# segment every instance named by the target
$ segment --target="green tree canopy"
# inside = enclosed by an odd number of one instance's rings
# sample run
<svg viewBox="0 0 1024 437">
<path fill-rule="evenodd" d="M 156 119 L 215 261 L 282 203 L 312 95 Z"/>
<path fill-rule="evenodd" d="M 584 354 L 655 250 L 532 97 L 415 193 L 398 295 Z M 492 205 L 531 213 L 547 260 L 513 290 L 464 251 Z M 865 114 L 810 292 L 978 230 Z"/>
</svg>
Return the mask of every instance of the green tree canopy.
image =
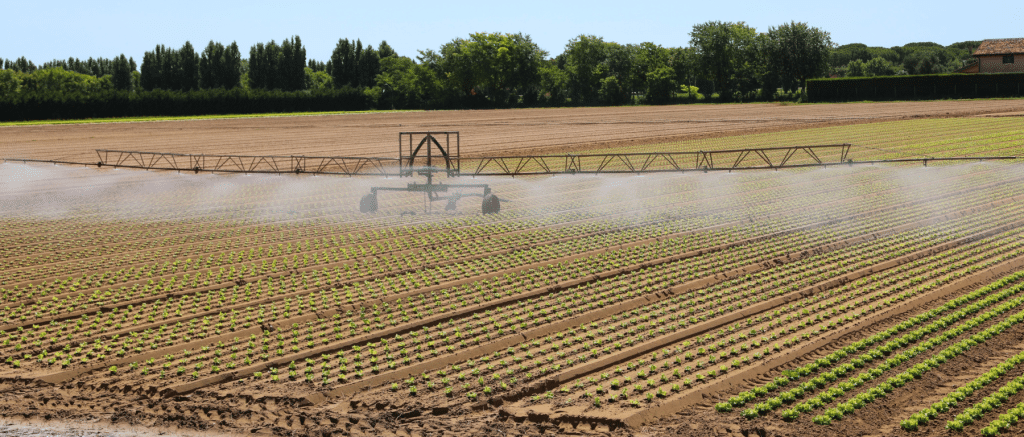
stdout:
<svg viewBox="0 0 1024 437">
<path fill-rule="evenodd" d="M 277 76 L 281 57 L 281 50 L 275 41 L 271 40 L 268 44 L 258 43 L 250 48 L 248 79 L 250 88 L 257 89 L 273 89 L 280 81 Z"/>
<path fill-rule="evenodd" d="M 114 61 L 114 71 L 112 75 L 112 80 L 115 88 L 119 90 L 130 90 L 132 86 L 132 68 L 124 54 L 122 54 Z"/>
<path fill-rule="evenodd" d="M 597 101 L 599 91 L 601 87 L 601 82 L 607 67 L 602 65 L 607 57 L 607 45 L 601 37 L 590 35 L 581 35 L 569 41 L 563 54 L 564 58 L 564 67 L 567 77 L 567 86 L 574 105 L 581 105 L 592 104 Z"/>
<path fill-rule="evenodd" d="M 199 68 L 200 72 L 200 88 L 209 89 L 217 88 L 230 89 L 240 85 L 241 70 L 242 60 L 237 43 L 233 42 L 228 46 L 210 41 L 200 56 Z"/>
<path fill-rule="evenodd" d="M 335 86 L 354 86 L 357 82 L 357 69 L 355 51 L 355 45 L 346 38 L 339 41 L 332 54 L 331 61 L 331 72 Z"/>
<path fill-rule="evenodd" d="M 179 51 L 179 64 L 176 73 L 177 85 L 174 89 L 188 90 L 199 89 L 199 57 L 195 50 L 189 41 L 187 40 Z"/>
<path fill-rule="evenodd" d="M 80 94 L 91 94 L 114 89 L 114 85 L 109 75 L 101 78 L 75 72 L 67 71 L 60 67 L 36 70 L 31 74 L 21 76 L 21 92 L 26 93 L 32 93 L 43 96 L 50 95 L 61 95 L 66 96 Z"/>
<path fill-rule="evenodd" d="M 540 66 L 547 54 L 536 45 L 528 36 L 521 34 L 489 33 L 472 33 L 468 39 L 457 38 L 442 46 L 439 51 L 428 50 L 422 51 L 420 56 L 421 62 L 433 70 L 442 81 L 443 86 L 453 91 L 458 96 L 473 95 L 480 92 L 493 103 L 506 104 L 520 92 L 536 92 L 540 81 Z"/>
<path fill-rule="evenodd" d="M 756 78 L 751 77 L 759 62 L 758 42 L 756 30 L 742 22 L 737 23 L 713 21 L 693 26 L 690 43 L 694 47 L 698 70 L 711 80 L 715 88 L 713 92 L 730 92 L 738 90 L 745 86 L 748 87 L 757 82 Z"/>
<path fill-rule="evenodd" d="M 0 99 L 6 99 L 12 97 L 18 93 L 21 87 L 22 80 L 21 77 L 21 73 L 13 69 L 4 69 L 0 71 Z"/>
<path fill-rule="evenodd" d="M 556 62 L 544 62 L 539 69 L 540 80 L 539 82 L 541 90 L 545 93 L 544 98 L 547 103 L 553 106 L 561 106 L 566 103 L 568 82 L 568 76 L 565 71 L 559 68 Z"/>
<path fill-rule="evenodd" d="M 325 90 L 333 88 L 332 80 L 331 76 L 324 71 L 316 71 L 311 68 L 307 67 L 304 69 L 305 81 L 304 89 L 311 90 Z"/>
<path fill-rule="evenodd" d="M 785 81 L 798 81 L 801 87 L 805 88 L 807 78 L 823 77 L 828 73 L 829 61 L 834 44 L 829 33 L 815 27 L 811 27 L 805 23 L 793 22 L 769 29 L 766 44 L 766 56 L 769 69 L 775 72 Z"/>
<path fill-rule="evenodd" d="M 199 56 L 187 40 L 180 50 L 171 49 L 159 44 L 152 52 L 146 52 L 142 61 L 140 80 L 142 87 L 146 90 L 160 89 L 169 90 L 190 90 L 199 88 Z"/>
<path fill-rule="evenodd" d="M 292 91 L 305 89 L 306 79 L 306 52 L 298 35 L 284 40 L 280 46 L 273 40 L 267 44 L 258 43 L 250 49 L 250 55 L 248 69 L 248 77 L 249 87 L 258 89 Z"/>
<path fill-rule="evenodd" d="M 884 76 L 897 75 L 900 71 L 898 66 L 881 57 L 877 58 L 873 58 L 865 62 L 858 59 L 850 62 L 847 67 L 847 77 L 863 77 Z"/>
<path fill-rule="evenodd" d="M 390 45 L 389 46 L 386 40 L 381 42 L 378 49 L 378 54 L 380 58 L 397 57 L 397 54 Z"/>
</svg>

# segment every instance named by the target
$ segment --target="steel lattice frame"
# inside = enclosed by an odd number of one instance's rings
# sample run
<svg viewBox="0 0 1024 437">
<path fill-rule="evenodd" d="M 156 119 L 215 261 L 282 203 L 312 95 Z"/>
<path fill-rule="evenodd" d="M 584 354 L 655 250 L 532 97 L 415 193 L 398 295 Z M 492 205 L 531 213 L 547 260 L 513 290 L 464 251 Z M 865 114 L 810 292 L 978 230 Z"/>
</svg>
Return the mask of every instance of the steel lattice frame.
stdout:
<svg viewBox="0 0 1024 437">
<path fill-rule="evenodd" d="M 996 156 L 935 158 L 931 157 L 854 161 L 850 158 L 852 144 L 843 144 L 680 152 L 497 156 L 462 157 L 460 153 L 460 137 L 458 132 L 400 132 L 399 137 L 399 158 L 259 155 L 208 155 L 96 149 L 99 160 L 96 165 L 121 168 L 174 171 L 261 174 L 307 174 L 320 175 L 404 177 L 426 176 L 426 183 L 408 183 L 406 187 L 374 187 L 360 201 L 360 212 L 375 212 L 378 206 L 377 192 L 397 191 L 422 192 L 429 201 L 448 200 L 447 210 L 453 210 L 461 197 L 482 196 L 482 212 L 486 214 L 500 212 L 500 201 L 487 184 L 451 184 L 434 182 L 435 173 L 445 173 L 450 177 L 501 176 L 506 177 L 551 175 L 672 173 L 747 170 L 758 170 L 882 163 L 921 163 L 927 166 L 929 161 L 960 161 L 1017 160 L 1017 156 Z M 66 162 L 9 158 L 4 161 L 85 164 Z M 464 194 L 465 190 L 482 189 L 482 194 Z M 435 166 L 435 160 L 443 161 L 443 167 Z"/>
<path fill-rule="evenodd" d="M 155 170 L 232 173 L 265 173 L 269 174 L 300 173 L 355 176 L 386 176 L 397 175 L 399 159 L 393 158 L 359 157 L 318 157 L 267 155 L 200 155 L 153 152 L 109 150 L 96 150 L 99 157 L 98 166 Z"/>
<path fill-rule="evenodd" d="M 97 150 L 100 166 L 154 170 L 235 173 L 257 173 L 280 174 L 289 173 L 358 176 L 413 176 L 415 172 L 446 173 L 450 176 L 514 176 L 576 174 L 634 174 L 709 171 L 757 170 L 830 166 L 849 164 L 901 163 L 939 161 L 1013 160 L 1015 156 L 954 157 L 946 158 L 911 158 L 863 161 L 852 161 L 849 156 L 854 146 L 845 144 L 682 152 L 672 152 L 462 157 L 459 153 L 458 132 L 402 132 L 399 138 L 400 158 L 249 155 L 200 155 L 135 151 Z M 447 137 L 443 147 L 436 138 L 440 135 L 455 135 L 455 150 L 451 151 L 451 139 Z M 413 135 L 424 135 L 419 145 L 414 147 Z M 415 158 L 426 159 L 425 166 L 415 167 Z M 443 160 L 444 168 L 434 168 L 435 160 Z M 436 156 L 433 151 L 436 147 L 440 152 Z M 427 145 L 425 154 L 420 150 Z"/>
<path fill-rule="evenodd" d="M 847 144 L 708 151 L 601 154 L 583 154 L 470 158 L 477 164 L 471 173 L 461 173 L 466 176 L 512 176 L 566 174 L 636 174 L 692 171 L 772 169 L 832 165 L 847 163 L 851 145 Z M 822 160 L 822 156 L 835 160 Z M 732 163 L 724 166 L 715 163 Z"/>
</svg>

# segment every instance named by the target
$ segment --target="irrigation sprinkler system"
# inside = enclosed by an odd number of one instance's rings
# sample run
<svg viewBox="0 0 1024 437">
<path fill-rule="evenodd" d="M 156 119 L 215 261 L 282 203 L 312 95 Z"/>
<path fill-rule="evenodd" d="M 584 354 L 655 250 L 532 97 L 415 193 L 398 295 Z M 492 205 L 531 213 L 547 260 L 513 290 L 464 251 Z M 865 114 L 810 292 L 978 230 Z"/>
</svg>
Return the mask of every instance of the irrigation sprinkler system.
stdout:
<svg viewBox="0 0 1024 437">
<path fill-rule="evenodd" d="M 404 187 L 372 187 L 369 193 L 360 199 L 359 210 L 365 213 L 377 212 L 380 191 L 423 192 L 426 204 L 445 200 L 445 210 L 455 210 L 460 199 L 467 197 L 481 197 L 481 212 L 485 214 L 498 213 L 502 203 L 487 184 L 449 183 L 434 181 L 439 174 L 448 178 L 467 177 L 512 177 L 521 176 L 673 173 L 780 169 L 862 164 L 919 163 L 927 166 L 929 161 L 966 161 L 1017 160 L 1016 156 L 953 157 L 943 158 L 932 157 L 854 161 L 850 155 L 854 145 L 842 144 L 681 152 L 494 156 L 461 156 L 461 136 L 458 131 L 427 131 L 423 132 L 399 132 L 398 158 L 376 157 L 187 154 L 97 149 L 97 167 L 107 167 L 201 173 L 288 174 L 394 177 L 425 177 L 426 182 L 410 182 Z M 4 161 L 82 165 L 86 163 L 8 158 Z"/>
<path fill-rule="evenodd" d="M 442 132 L 400 132 L 399 140 L 398 177 L 424 176 L 427 183 L 408 183 L 406 187 L 372 187 L 370 193 L 360 199 L 360 212 L 376 212 L 378 205 L 378 191 L 389 191 L 423 192 L 429 202 L 442 200 L 446 201 L 445 210 L 455 210 L 458 202 L 462 197 L 482 196 L 481 210 L 484 215 L 500 212 L 500 201 L 487 184 L 448 184 L 434 181 L 434 173 L 445 173 L 449 178 L 461 176 L 460 136 L 458 131 L 446 131 Z M 481 189 L 482 193 L 464 194 L 465 189 L 471 190 Z M 444 144 L 438 139 L 443 137 Z"/>
</svg>

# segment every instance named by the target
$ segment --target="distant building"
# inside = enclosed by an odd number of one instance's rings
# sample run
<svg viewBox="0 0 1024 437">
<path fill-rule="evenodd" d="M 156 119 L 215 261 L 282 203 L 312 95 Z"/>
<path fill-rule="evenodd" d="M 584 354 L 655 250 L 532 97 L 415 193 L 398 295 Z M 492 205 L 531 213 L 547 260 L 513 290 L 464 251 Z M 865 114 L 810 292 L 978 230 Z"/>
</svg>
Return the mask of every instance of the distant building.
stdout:
<svg viewBox="0 0 1024 437">
<path fill-rule="evenodd" d="M 958 69 L 952 72 L 954 73 L 979 73 L 979 63 L 977 59 L 973 59 L 970 63 Z"/>
<path fill-rule="evenodd" d="M 984 40 L 979 47 L 972 55 L 977 61 L 956 71 L 958 73 L 989 73 L 1024 72 L 1024 38 L 1010 38 L 1008 39 L 994 39 Z"/>
</svg>

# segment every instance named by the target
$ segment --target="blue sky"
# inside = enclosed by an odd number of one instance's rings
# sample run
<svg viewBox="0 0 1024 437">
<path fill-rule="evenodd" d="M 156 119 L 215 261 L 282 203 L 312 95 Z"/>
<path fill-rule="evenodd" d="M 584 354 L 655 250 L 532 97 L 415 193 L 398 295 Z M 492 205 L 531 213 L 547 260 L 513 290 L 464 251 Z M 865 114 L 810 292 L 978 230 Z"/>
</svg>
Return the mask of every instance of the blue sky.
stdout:
<svg viewBox="0 0 1024 437">
<path fill-rule="evenodd" d="M 255 1 L 238 2 L 185 0 L 176 2 L 106 1 L 4 2 L 0 58 L 27 57 L 38 64 L 56 58 L 112 57 L 123 53 L 140 61 L 144 52 L 158 44 L 179 47 L 188 39 L 199 50 L 211 40 L 227 43 L 237 41 L 246 58 L 252 44 L 299 35 L 307 49 L 307 58 L 326 61 L 339 38 L 359 39 L 375 46 L 384 39 L 401 55 L 414 57 L 419 49 L 436 48 L 454 38 L 474 32 L 520 32 L 530 35 L 539 46 L 554 56 L 562 52 L 567 41 L 579 34 L 594 34 L 619 43 L 653 42 L 667 47 L 687 45 L 692 25 L 712 20 L 743 21 L 761 31 L 795 19 L 829 31 L 837 45 L 856 42 L 885 47 L 929 40 L 945 45 L 960 41 L 1024 36 L 1024 1 L 980 2 L 837 0 L 810 2 L 760 0 L 679 2 L 627 1 L 541 1 L 527 0 L 498 2 L 470 1 L 315 2 Z"/>
</svg>

